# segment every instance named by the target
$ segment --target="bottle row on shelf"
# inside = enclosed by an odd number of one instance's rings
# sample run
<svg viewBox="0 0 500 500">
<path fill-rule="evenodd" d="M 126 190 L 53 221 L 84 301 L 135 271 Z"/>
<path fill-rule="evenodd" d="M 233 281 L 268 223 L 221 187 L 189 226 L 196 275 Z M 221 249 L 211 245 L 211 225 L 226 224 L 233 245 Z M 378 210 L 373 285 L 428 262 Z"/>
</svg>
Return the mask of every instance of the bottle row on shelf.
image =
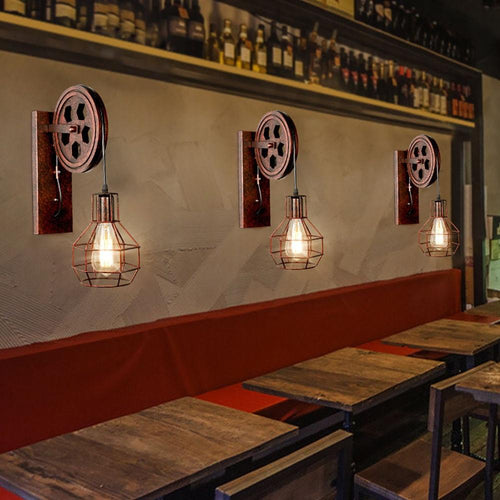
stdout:
<svg viewBox="0 0 500 500">
<path fill-rule="evenodd" d="M 435 10 L 430 12 L 422 12 L 419 5 L 418 9 L 411 0 L 357 0 L 356 11 L 356 19 L 407 40 L 451 58 L 469 64 L 474 64 L 474 48 L 471 41 L 460 36 L 442 22 L 434 19 Z"/>
<path fill-rule="evenodd" d="M 213 22 L 206 37 L 204 17 L 201 12 L 199 0 L 160 0 L 148 0 L 147 9 L 141 0 L 26 0 L 0 0 L 7 11 L 80 29 L 190 55 L 255 72 L 270 74 L 328 87 L 412 108 L 469 120 L 475 120 L 474 102 L 470 86 L 463 82 L 449 82 L 420 68 L 415 68 L 337 43 L 337 29 L 328 39 L 319 37 L 317 22 L 309 32 L 278 24 L 274 21 L 261 20 L 253 34 L 246 24 L 240 24 L 239 32 L 236 36 L 230 19 L 224 19 L 221 32 Z"/>
</svg>

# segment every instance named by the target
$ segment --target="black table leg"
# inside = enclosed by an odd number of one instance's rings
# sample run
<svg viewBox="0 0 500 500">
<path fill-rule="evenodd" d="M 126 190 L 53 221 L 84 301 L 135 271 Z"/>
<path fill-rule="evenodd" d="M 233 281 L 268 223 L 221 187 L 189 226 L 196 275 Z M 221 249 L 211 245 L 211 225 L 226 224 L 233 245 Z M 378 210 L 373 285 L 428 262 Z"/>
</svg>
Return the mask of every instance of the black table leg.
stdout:
<svg viewBox="0 0 500 500">
<path fill-rule="evenodd" d="M 497 424 L 497 404 L 490 404 L 489 408 L 488 431 L 486 461 L 486 469 L 485 473 L 486 477 L 485 482 L 485 496 L 486 500 L 493 500 L 493 485 L 494 465 L 496 436 Z"/>
</svg>

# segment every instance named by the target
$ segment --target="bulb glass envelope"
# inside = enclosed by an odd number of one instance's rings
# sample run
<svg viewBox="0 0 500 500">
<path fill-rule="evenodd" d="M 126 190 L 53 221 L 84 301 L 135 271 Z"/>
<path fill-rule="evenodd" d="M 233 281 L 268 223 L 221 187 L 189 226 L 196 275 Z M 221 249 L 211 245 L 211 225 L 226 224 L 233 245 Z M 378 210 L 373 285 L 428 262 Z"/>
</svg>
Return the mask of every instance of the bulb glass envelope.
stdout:
<svg viewBox="0 0 500 500">
<path fill-rule="evenodd" d="M 140 267 L 140 247 L 138 243 L 120 222 L 119 217 L 118 193 L 97 193 L 92 195 L 92 221 L 73 244 L 73 270 L 83 286 L 109 288 L 129 285 L 134 279 Z"/>
<path fill-rule="evenodd" d="M 311 223 L 307 217 L 307 209 L 306 196 L 302 195 L 294 195 L 292 196 L 287 196 L 285 204 L 286 210 L 286 215 L 282 221 L 272 234 L 270 238 L 270 251 L 275 263 L 285 269 L 295 270 L 310 269 L 316 267 L 324 254 L 323 241 L 323 237 L 316 227 Z"/>
<path fill-rule="evenodd" d="M 447 215 L 446 200 L 437 199 L 432 202 L 431 207 L 431 215 L 419 231 L 418 236 L 418 243 L 423 253 L 429 256 L 438 257 L 447 257 L 455 254 L 460 244 L 460 233 L 458 229 L 450 220 Z"/>
</svg>

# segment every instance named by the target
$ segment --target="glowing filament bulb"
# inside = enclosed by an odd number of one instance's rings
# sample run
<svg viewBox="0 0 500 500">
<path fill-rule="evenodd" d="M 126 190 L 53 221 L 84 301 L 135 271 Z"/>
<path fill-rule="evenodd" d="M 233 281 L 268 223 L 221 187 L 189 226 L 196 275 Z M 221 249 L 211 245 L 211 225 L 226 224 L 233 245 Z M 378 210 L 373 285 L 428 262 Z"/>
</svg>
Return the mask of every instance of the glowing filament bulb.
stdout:
<svg viewBox="0 0 500 500">
<path fill-rule="evenodd" d="M 448 229 L 443 218 L 441 217 L 436 217 L 433 222 L 429 240 L 429 245 L 433 248 L 437 250 L 444 250 L 448 248 L 450 239 L 450 234 Z"/>
<path fill-rule="evenodd" d="M 290 221 L 286 236 L 285 251 L 288 257 L 295 258 L 306 258 L 309 256 L 308 247 L 308 239 L 301 219 L 294 218 Z"/>
<path fill-rule="evenodd" d="M 117 238 L 111 223 L 99 223 L 96 228 L 94 244 L 93 245 L 91 260 L 94 271 L 101 273 L 106 276 L 113 272 L 116 272 L 120 270 L 120 246 Z"/>
</svg>

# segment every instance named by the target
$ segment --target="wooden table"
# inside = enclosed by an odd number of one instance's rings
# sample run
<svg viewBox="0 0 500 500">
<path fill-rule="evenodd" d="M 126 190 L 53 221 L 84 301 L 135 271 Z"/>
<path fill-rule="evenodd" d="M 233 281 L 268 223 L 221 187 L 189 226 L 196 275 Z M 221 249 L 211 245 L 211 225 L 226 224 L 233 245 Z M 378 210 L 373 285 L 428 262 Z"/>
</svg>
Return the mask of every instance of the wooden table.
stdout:
<svg viewBox="0 0 500 500">
<path fill-rule="evenodd" d="M 488 432 L 486 462 L 486 499 L 493 499 L 493 485 L 494 463 L 497 423 L 497 417 L 498 405 L 500 405 L 500 365 L 497 363 L 486 363 L 484 369 L 476 371 L 472 374 L 461 379 L 455 387 L 456 390 L 471 394 L 474 398 L 477 401 L 489 404 Z"/>
<path fill-rule="evenodd" d="M 40 499 L 98 498 L 107 499 L 156 498 L 223 473 L 227 467 L 259 453 L 271 452 L 297 434 L 297 428 L 284 423 L 192 398 L 186 397 L 130 415 L 119 418 L 0 455 L 0 486 L 26 497 Z"/>
<path fill-rule="evenodd" d="M 497 348 L 500 338 L 500 327 L 466 321 L 442 319 L 418 326 L 383 339 L 384 343 L 418 349 L 435 351 L 459 356 L 465 359 L 466 370 L 472 368 L 476 363 L 478 355 L 487 351 L 493 356 L 493 348 Z"/>
<path fill-rule="evenodd" d="M 247 381 L 242 385 L 248 389 L 333 408 L 344 411 L 344 429 L 352 431 L 352 415 L 366 410 L 405 392 L 412 388 L 432 380 L 445 373 L 445 363 L 382 353 L 355 348 L 345 348 Z"/>
<path fill-rule="evenodd" d="M 486 316 L 496 316 L 500 317 L 500 300 L 496 301 L 493 301 L 470 309 L 465 312 L 472 314 Z"/>
</svg>

